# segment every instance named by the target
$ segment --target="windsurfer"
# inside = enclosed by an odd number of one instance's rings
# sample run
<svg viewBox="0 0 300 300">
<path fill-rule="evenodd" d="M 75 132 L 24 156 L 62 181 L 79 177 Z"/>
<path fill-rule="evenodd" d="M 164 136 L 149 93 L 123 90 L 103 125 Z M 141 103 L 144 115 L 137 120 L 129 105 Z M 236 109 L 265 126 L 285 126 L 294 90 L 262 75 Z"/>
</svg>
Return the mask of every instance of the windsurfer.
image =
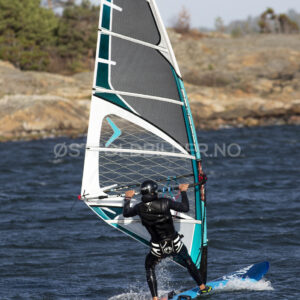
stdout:
<svg viewBox="0 0 300 300">
<path fill-rule="evenodd" d="M 189 184 L 181 184 L 179 188 L 181 192 L 182 202 L 176 202 L 166 198 L 159 198 L 157 192 L 158 188 L 157 183 L 151 180 L 146 180 L 141 186 L 142 202 L 130 208 L 130 200 L 135 194 L 135 190 L 126 191 L 123 213 L 123 217 L 131 217 L 139 215 L 143 224 L 151 236 L 151 249 L 149 253 L 146 257 L 145 264 L 147 280 L 153 299 L 158 300 L 157 283 L 155 272 L 155 266 L 164 258 L 171 256 L 182 265 L 186 267 L 192 277 L 200 287 L 199 294 L 210 292 L 212 288 L 204 284 L 199 271 L 189 255 L 186 247 L 183 243 L 179 234 L 175 230 L 171 213 L 171 209 L 178 212 L 189 212 L 189 204 L 187 194 Z"/>
</svg>

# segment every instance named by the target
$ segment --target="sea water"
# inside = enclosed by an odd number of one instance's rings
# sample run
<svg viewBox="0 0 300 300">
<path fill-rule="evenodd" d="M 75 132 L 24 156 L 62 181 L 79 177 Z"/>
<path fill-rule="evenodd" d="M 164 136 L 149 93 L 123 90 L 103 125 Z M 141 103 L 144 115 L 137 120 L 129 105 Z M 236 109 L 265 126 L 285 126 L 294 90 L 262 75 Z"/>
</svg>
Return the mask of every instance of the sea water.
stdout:
<svg viewBox="0 0 300 300">
<path fill-rule="evenodd" d="M 122 299 L 149 299 L 150 294 L 145 280 L 144 259 L 148 249 L 105 224 L 92 213 L 85 204 L 77 200 L 81 185 L 85 137 L 77 139 L 61 138 L 27 142 L 10 142 L 0 144 L 0 299 Z M 257 262 L 268 260 L 271 266 L 266 278 L 258 283 L 250 284 L 233 281 L 224 289 L 216 291 L 209 299 L 300 299 L 300 182 L 299 178 L 300 154 L 300 127 L 294 126 L 229 129 L 198 133 L 203 157 L 203 164 L 209 179 L 207 185 L 207 214 L 209 247 L 208 278 L 213 279 Z M 176 289 L 192 288 L 195 284 L 186 271 L 169 261 L 164 261 L 157 268 L 160 294 Z"/>
</svg>

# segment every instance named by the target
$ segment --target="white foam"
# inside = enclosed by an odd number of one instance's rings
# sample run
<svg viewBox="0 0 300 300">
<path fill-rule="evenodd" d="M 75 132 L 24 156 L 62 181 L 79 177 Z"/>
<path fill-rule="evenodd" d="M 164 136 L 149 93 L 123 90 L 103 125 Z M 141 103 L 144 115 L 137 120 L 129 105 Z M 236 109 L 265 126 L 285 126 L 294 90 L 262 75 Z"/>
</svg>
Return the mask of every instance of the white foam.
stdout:
<svg viewBox="0 0 300 300">
<path fill-rule="evenodd" d="M 144 282 L 137 281 L 129 286 L 129 291 L 112 297 L 107 300 L 147 300 L 152 299 L 148 286 L 146 282 L 146 275 Z M 168 260 L 166 259 L 159 263 L 156 269 L 156 274 L 158 285 L 158 292 L 160 296 L 167 294 L 172 289 L 170 285 L 172 281 L 170 279 L 170 272 L 168 269 Z"/>
<path fill-rule="evenodd" d="M 141 293 L 143 292 L 136 293 L 138 292 L 129 291 L 131 292 L 121 294 L 119 295 L 114 296 L 108 299 L 109 300 L 148 300 L 152 299 L 152 298 L 149 292 Z M 159 296 L 167 295 L 169 293 L 166 291 L 159 291 Z"/>
<path fill-rule="evenodd" d="M 266 290 L 274 290 L 271 284 L 271 282 L 266 280 L 267 279 L 261 279 L 260 281 L 244 280 L 243 280 L 236 278 L 232 279 L 231 278 L 225 286 L 221 286 L 215 289 L 215 291 L 220 291 L 220 290 L 224 291 L 228 291 L 247 290 L 259 291 Z"/>
<path fill-rule="evenodd" d="M 228 281 L 228 283 L 224 286 L 219 287 L 214 289 L 214 292 L 219 292 L 224 291 L 228 292 L 233 291 L 247 290 L 256 291 L 275 290 L 272 286 L 270 281 L 263 279 L 257 282 L 249 280 L 243 280 L 235 278 Z M 108 299 L 111 300 L 148 300 L 152 298 L 148 290 L 137 291 L 139 287 L 136 286 L 131 288 L 129 292 L 114 296 Z M 160 288 L 159 294 L 162 295 L 167 294 L 167 290 L 161 290 Z"/>
<path fill-rule="evenodd" d="M 59 158 L 55 159 L 48 161 L 53 164 L 60 164 L 64 162 L 64 160 Z"/>
<path fill-rule="evenodd" d="M 125 293 L 115 296 L 112 297 L 107 300 L 147 300 L 151 299 L 149 295 L 148 296 L 144 294 L 140 293 L 130 292 L 129 293 Z"/>
</svg>

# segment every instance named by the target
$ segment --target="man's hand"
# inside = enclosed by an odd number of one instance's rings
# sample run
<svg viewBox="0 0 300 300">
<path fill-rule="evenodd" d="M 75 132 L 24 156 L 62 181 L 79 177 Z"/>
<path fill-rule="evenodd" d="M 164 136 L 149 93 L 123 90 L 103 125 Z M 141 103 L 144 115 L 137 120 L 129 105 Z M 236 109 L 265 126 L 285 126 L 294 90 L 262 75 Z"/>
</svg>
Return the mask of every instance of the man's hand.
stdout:
<svg viewBox="0 0 300 300">
<path fill-rule="evenodd" d="M 179 190 L 182 192 L 187 191 L 189 187 L 189 184 L 180 184 L 179 186 Z"/>
<path fill-rule="evenodd" d="M 135 191 L 133 190 L 128 190 L 130 191 L 126 191 L 125 196 L 125 198 L 131 198 L 135 195 Z"/>
</svg>

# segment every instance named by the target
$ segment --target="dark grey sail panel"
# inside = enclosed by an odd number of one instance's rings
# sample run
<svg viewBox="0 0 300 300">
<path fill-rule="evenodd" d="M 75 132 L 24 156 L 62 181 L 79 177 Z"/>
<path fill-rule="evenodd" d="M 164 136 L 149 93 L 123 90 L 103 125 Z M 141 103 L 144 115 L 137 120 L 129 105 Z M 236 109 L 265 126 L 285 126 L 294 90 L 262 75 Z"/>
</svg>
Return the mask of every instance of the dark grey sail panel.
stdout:
<svg viewBox="0 0 300 300">
<path fill-rule="evenodd" d="M 111 67 L 111 82 L 112 86 L 115 90 L 167 98 L 180 101 L 180 99 L 176 83 L 171 66 L 167 60 L 156 50 L 130 41 L 114 37 L 111 37 L 111 59 L 117 63 Z"/>
<path fill-rule="evenodd" d="M 188 145 L 188 139 L 181 105 L 156 100 L 146 99 L 134 97 L 122 96 L 123 99 L 144 119 L 145 119 L 162 130 L 186 148 L 186 145 Z"/>
<path fill-rule="evenodd" d="M 122 8 L 123 11 L 113 10 L 113 16 L 112 31 L 116 33 L 121 34 L 133 38 L 146 42 L 157 45 L 160 41 L 160 34 L 156 25 L 156 23 L 149 4 L 146 0 L 114 0 L 112 3 Z"/>
</svg>

